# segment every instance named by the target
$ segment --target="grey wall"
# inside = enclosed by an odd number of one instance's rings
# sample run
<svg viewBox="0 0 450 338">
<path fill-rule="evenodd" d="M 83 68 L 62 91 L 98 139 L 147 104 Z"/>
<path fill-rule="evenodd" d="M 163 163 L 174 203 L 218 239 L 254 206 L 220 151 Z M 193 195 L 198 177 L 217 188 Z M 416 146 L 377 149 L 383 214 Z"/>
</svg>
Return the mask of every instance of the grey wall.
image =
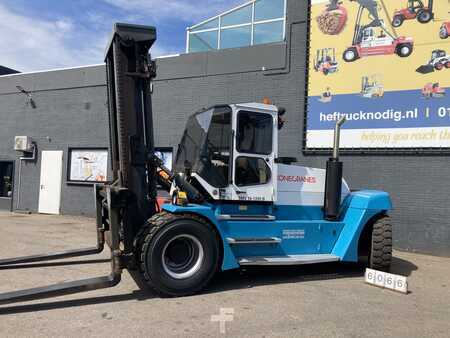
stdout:
<svg viewBox="0 0 450 338">
<path fill-rule="evenodd" d="M 280 156 L 296 156 L 302 165 L 324 167 L 326 156 L 304 156 L 302 152 L 305 105 L 307 32 L 307 1 L 288 0 L 288 13 L 287 43 L 269 45 L 207 53 L 192 54 L 157 60 L 158 74 L 154 88 L 155 137 L 157 146 L 177 146 L 188 116 L 201 108 L 216 104 L 261 101 L 265 97 L 271 98 L 275 104 L 286 107 L 288 112 L 287 124 L 280 134 Z M 104 68 L 100 66 L 68 71 L 0 77 L 0 158 L 15 159 L 16 155 L 12 149 L 13 136 L 21 134 L 33 136 L 38 140 L 40 150 L 53 149 L 67 150 L 67 146 L 104 146 L 108 144 L 107 129 L 107 118 L 105 105 Z M 367 188 L 382 189 L 391 193 L 396 208 L 392 213 L 394 221 L 394 244 L 397 248 L 439 255 L 450 256 L 450 221 L 447 216 L 447 196 L 450 186 L 446 173 L 447 158 L 440 156 L 367 156 L 344 156 L 345 175 L 353 189 Z M 69 186 L 63 182 L 62 211 L 68 214 L 93 214 L 92 189 L 85 187 Z M 23 172 L 24 186 L 21 205 L 33 211 L 37 209 L 39 177 L 39 163 L 26 165 Z M 14 90 L 17 83 L 28 90 L 33 90 L 38 109 L 34 110 L 25 106 L 25 97 Z M 91 102 L 90 109 L 85 109 L 85 102 Z M 52 139 L 52 143 L 46 140 L 47 133 Z"/>
<path fill-rule="evenodd" d="M 105 75 L 104 66 L 69 70 L 8 76 L 0 78 L 0 160 L 15 160 L 15 169 L 14 209 L 37 211 L 39 194 L 41 151 L 46 150 L 64 150 L 63 182 L 61 206 L 62 212 L 66 214 L 85 214 L 92 215 L 94 210 L 92 186 L 82 186 L 68 185 L 66 181 L 68 151 L 68 147 L 108 147 L 108 123 L 106 106 L 105 81 Z M 37 143 L 38 151 L 38 157 L 36 162 L 23 162 L 21 178 L 20 205 L 17 209 L 18 189 L 18 154 L 13 150 L 14 137 L 18 135 L 30 136 Z M 36 109 L 32 109 L 27 103 L 27 97 L 15 88 L 18 84 L 28 91 L 32 91 L 33 99 L 36 104 Z"/>
</svg>

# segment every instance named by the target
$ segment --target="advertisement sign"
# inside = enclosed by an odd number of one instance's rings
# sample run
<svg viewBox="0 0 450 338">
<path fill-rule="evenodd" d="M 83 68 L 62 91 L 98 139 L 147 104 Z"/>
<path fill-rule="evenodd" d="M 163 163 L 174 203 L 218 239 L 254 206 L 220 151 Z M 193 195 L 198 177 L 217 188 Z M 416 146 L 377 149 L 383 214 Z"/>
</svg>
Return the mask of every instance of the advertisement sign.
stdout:
<svg viewBox="0 0 450 338">
<path fill-rule="evenodd" d="M 69 151 L 68 182 L 103 183 L 107 181 L 108 153 L 108 149 L 79 149 L 71 148 Z"/>
<path fill-rule="evenodd" d="M 450 2 L 445 0 L 430 1 L 426 0 L 311 0 L 309 84 L 306 132 L 306 150 L 320 150 L 332 148 L 334 123 L 344 114 L 348 121 L 343 127 L 340 147 L 348 149 L 435 149 L 450 148 Z"/>
</svg>

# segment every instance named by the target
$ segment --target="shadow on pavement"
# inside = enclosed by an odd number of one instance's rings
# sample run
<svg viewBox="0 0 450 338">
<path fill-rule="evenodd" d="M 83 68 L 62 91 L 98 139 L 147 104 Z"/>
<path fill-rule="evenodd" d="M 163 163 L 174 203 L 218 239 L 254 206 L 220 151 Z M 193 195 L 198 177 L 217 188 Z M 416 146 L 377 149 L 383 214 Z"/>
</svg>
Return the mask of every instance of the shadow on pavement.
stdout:
<svg viewBox="0 0 450 338">
<path fill-rule="evenodd" d="M 296 266 L 271 266 L 249 267 L 239 270 L 235 270 L 219 273 L 215 280 L 205 292 L 212 293 L 236 289 L 250 288 L 258 286 L 293 283 L 308 281 L 329 280 L 341 278 L 347 278 L 362 277 L 364 274 L 364 267 L 357 264 L 328 263 L 323 264 Z"/>
<path fill-rule="evenodd" d="M 331 280 L 341 278 L 349 278 L 364 277 L 365 265 L 357 264 L 327 263 L 321 264 L 297 266 L 284 266 L 272 267 L 266 266 L 254 267 L 250 267 L 218 273 L 211 284 L 203 293 L 208 294 L 217 293 L 225 291 L 245 289 L 259 286 L 292 283 L 296 283 L 308 281 Z M 59 301 L 35 304 L 0 307 L 0 315 L 16 314 L 92 305 L 98 304 L 113 303 L 134 300 L 143 301 L 158 297 L 155 293 L 147 289 L 141 278 L 132 270 L 130 274 L 140 289 L 128 294 L 95 297 L 72 300 Z M 391 272 L 407 276 L 419 268 L 412 263 L 397 257 L 393 257 Z"/>
<path fill-rule="evenodd" d="M 68 261 L 54 262 L 34 263 L 28 264 L 8 265 L 0 266 L 0 270 L 9 270 L 22 269 L 33 268 L 54 267 L 63 266 L 76 265 L 95 264 L 106 263 L 110 262 L 110 259 L 96 259 L 94 260 L 86 260 Z"/>
<path fill-rule="evenodd" d="M 418 270 L 418 267 L 414 264 L 406 260 L 397 257 L 393 257 L 392 260 L 390 273 L 397 274 L 404 276 L 409 276 L 413 273 L 411 272 Z"/>
<path fill-rule="evenodd" d="M 85 306 L 90 305 L 110 303 L 114 303 L 133 300 L 146 300 L 155 297 L 148 294 L 149 292 L 138 290 L 128 294 L 95 297 L 63 301 L 51 302 L 36 304 L 1 307 L 0 310 L 0 316 L 5 315 L 25 313 L 51 310 Z"/>
</svg>

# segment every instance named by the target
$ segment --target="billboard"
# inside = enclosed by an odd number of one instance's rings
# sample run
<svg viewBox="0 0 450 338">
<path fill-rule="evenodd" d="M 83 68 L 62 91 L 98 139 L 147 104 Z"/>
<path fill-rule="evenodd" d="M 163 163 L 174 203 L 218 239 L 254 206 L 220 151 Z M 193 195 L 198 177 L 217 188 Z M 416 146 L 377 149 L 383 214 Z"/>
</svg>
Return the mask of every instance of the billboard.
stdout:
<svg viewBox="0 0 450 338">
<path fill-rule="evenodd" d="M 305 150 L 321 151 L 332 147 L 334 123 L 344 114 L 348 121 L 342 129 L 341 147 L 350 150 L 376 150 L 441 149 L 450 147 L 450 0 L 311 0 L 310 33 L 309 82 Z"/>
</svg>

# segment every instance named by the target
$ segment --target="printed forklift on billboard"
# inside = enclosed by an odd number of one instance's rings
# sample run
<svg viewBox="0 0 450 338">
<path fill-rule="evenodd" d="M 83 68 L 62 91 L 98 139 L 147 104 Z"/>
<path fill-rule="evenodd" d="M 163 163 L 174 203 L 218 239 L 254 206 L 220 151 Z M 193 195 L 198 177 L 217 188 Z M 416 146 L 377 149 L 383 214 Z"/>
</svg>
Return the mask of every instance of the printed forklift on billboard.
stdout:
<svg viewBox="0 0 450 338">
<path fill-rule="evenodd" d="M 382 83 L 382 75 L 380 74 L 372 74 L 374 75 L 367 76 L 363 76 L 361 82 L 361 96 L 367 98 L 380 98 L 384 96 L 384 87 Z"/>
<path fill-rule="evenodd" d="M 336 60 L 336 53 L 335 48 L 324 48 L 316 50 L 316 57 L 313 62 L 314 62 L 314 67 L 315 71 L 320 72 L 326 75 L 334 73 L 338 71 L 338 63 Z"/>
<path fill-rule="evenodd" d="M 392 230 L 388 212 L 393 207 L 387 192 L 367 190 L 351 192 L 342 175 L 343 166 L 339 158 L 339 136 L 344 117 L 336 124 L 333 155 L 327 163 L 325 170 L 292 165 L 295 159 L 278 157 L 278 133 L 283 128 L 285 109 L 257 103 L 220 105 L 197 112 L 189 118 L 178 149 L 173 172 L 166 169 L 155 155 L 151 96 L 152 80 L 155 76 L 155 65 L 148 53 L 156 38 L 154 27 L 116 24 L 106 55 L 111 148 L 112 183 L 95 186 L 98 244 L 96 248 L 4 260 L 0 262 L 3 266 L 101 253 L 106 243 L 111 249 L 111 273 L 107 276 L 0 294 L 0 304 L 64 295 L 110 287 L 119 283 L 123 269 L 164 296 L 187 296 L 201 291 L 217 272 L 252 265 L 292 265 L 331 262 L 356 262 L 365 255 L 371 268 L 388 270 L 391 262 Z M 158 181 L 170 189 L 172 201 L 158 210 L 156 199 Z"/>
<path fill-rule="evenodd" d="M 379 55 L 391 55 L 396 54 L 402 58 L 410 56 L 413 51 L 414 42 L 411 37 L 397 36 L 394 28 L 388 29 L 379 15 L 378 4 L 376 0 L 355 0 L 359 5 L 354 30 L 352 45 L 345 50 L 343 54 L 344 61 L 348 62 L 352 62 L 364 57 Z M 362 24 L 363 14 L 367 11 L 370 22 L 366 24 Z M 389 17 L 383 0 L 381 0 L 380 4 L 386 16 Z"/>
<path fill-rule="evenodd" d="M 393 16 L 392 25 L 395 27 L 400 27 L 405 20 L 412 20 L 417 19 L 418 22 L 424 24 L 430 22 L 434 18 L 433 5 L 433 0 L 428 0 L 428 4 L 426 6 L 422 0 L 407 0 L 407 7 L 399 10 L 396 10 Z"/>
</svg>

